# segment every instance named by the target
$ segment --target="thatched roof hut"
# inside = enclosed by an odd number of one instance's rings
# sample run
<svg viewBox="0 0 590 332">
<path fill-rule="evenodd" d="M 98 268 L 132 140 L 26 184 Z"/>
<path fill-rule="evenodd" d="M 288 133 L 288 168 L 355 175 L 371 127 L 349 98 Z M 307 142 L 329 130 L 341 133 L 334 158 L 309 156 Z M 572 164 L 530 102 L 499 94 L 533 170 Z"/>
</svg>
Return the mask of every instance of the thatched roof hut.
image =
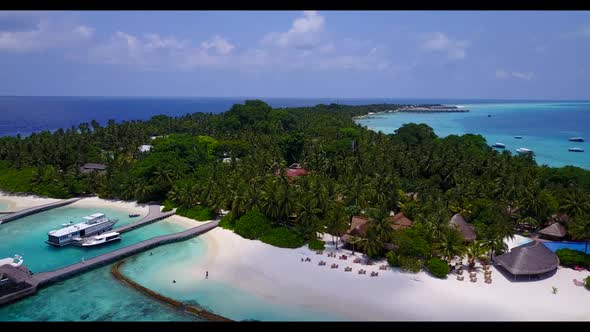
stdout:
<svg viewBox="0 0 590 332">
<path fill-rule="evenodd" d="M 450 224 L 457 228 L 457 230 L 461 233 L 463 237 L 466 242 L 471 242 L 475 240 L 476 238 L 476 233 L 475 233 L 473 225 L 468 224 L 462 216 L 461 214 L 457 213 L 450 219 Z"/>
<path fill-rule="evenodd" d="M 4 265 L 0 266 L 0 275 L 1 275 L 9 279 L 13 282 L 17 284 L 24 282 L 24 281 L 30 277 L 30 273 L 26 268 L 22 267 L 17 267 L 7 264 L 8 265 Z"/>
<path fill-rule="evenodd" d="M 390 219 L 393 229 L 398 230 L 404 229 L 407 228 L 412 227 L 413 223 L 410 219 L 405 216 L 404 213 L 401 212 L 396 214 L 392 217 Z"/>
<path fill-rule="evenodd" d="M 559 264 L 559 259 L 556 254 L 549 249 L 540 241 L 534 241 L 514 248 L 509 252 L 496 257 L 495 259 L 496 265 L 500 266 L 514 276 L 533 275 L 539 275 L 555 271 Z"/>
<path fill-rule="evenodd" d="M 559 239 L 564 237 L 568 234 L 565 228 L 561 223 L 557 222 L 555 222 L 549 226 L 539 231 L 539 233 L 546 237 Z"/>
</svg>

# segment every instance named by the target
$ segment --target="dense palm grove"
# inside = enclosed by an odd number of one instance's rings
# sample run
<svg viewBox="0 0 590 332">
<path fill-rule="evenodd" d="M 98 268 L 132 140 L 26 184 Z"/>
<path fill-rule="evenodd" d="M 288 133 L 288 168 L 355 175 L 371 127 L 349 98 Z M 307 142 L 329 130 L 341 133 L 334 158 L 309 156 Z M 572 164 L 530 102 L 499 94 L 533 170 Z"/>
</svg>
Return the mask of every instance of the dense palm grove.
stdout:
<svg viewBox="0 0 590 332">
<path fill-rule="evenodd" d="M 396 105 L 347 106 L 333 104 L 302 108 L 275 109 L 255 99 L 219 115 L 199 113 L 179 117 L 157 116 L 148 121 L 110 122 L 104 127 L 94 121 L 64 130 L 37 133 L 27 137 L 5 137 L 0 139 L 0 188 L 7 191 L 32 193 L 59 198 L 98 193 L 99 197 L 141 201 L 160 201 L 177 207 L 187 215 L 214 215 L 223 209 L 232 211 L 225 225 L 230 228 L 250 228 L 250 238 L 272 237 L 314 240 L 317 232 L 339 236 L 347 230 L 352 215 L 364 214 L 372 220 L 365 239 L 354 238 L 350 240 L 370 256 L 383 256 L 392 243 L 395 250 L 387 255 L 390 262 L 412 270 L 436 257 L 446 259 L 465 254 L 470 260 L 505 250 L 503 238 L 513 235 L 518 225 L 525 224 L 540 228 L 557 212 L 569 215 L 568 231 L 576 239 L 590 239 L 590 172 L 574 167 L 553 168 L 537 166 L 532 158 L 493 150 L 480 135 L 449 136 L 439 139 L 427 125 L 408 124 L 389 135 L 368 130 L 353 123 L 353 116 L 393 109 Z M 459 212 L 475 225 L 479 241 L 465 246 L 458 231 L 449 226 L 450 215 Z M 388 223 L 389 211 L 402 212 L 415 222 L 413 228 L 395 232 Z M 285 167 L 297 161 L 312 173 L 292 180 L 285 173 Z M 87 162 L 108 164 L 107 172 L 80 173 L 79 166 Z M 154 145 L 150 152 L 142 153 L 137 148 L 144 143 Z M 269 225 L 261 225 L 261 218 Z"/>
</svg>

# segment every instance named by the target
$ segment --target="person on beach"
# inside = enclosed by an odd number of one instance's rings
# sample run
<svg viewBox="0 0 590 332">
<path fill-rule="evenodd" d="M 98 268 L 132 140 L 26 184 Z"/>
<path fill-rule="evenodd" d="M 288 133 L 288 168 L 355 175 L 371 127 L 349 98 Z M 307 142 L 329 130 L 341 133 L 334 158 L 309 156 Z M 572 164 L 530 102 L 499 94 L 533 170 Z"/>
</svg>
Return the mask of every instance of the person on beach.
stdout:
<svg viewBox="0 0 590 332">
<path fill-rule="evenodd" d="M 206 279 L 208 279 L 208 271 L 206 271 Z"/>
</svg>

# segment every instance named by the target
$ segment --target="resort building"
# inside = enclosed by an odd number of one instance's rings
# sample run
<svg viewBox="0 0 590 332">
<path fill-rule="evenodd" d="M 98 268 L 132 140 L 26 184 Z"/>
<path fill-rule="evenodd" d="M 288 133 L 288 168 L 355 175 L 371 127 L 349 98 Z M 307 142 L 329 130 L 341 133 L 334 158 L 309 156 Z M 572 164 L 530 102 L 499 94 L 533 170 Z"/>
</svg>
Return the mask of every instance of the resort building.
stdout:
<svg viewBox="0 0 590 332">
<path fill-rule="evenodd" d="M 310 173 L 298 163 L 294 163 L 286 169 L 286 173 L 287 177 L 292 178 L 308 175 Z M 279 176 L 280 172 L 278 169 L 275 174 Z"/>
<path fill-rule="evenodd" d="M 456 213 L 451 219 L 449 223 L 455 227 L 462 235 L 465 242 L 473 242 L 476 238 L 476 234 L 473 225 L 468 224 L 460 213 Z"/>
<path fill-rule="evenodd" d="M 352 236 L 365 237 L 368 228 L 370 224 L 370 220 L 368 218 L 360 216 L 353 216 L 350 228 L 341 238 L 345 243 Z M 388 218 L 392 228 L 395 230 L 401 230 L 407 228 L 412 227 L 413 222 L 402 213 L 400 212 Z"/>
<path fill-rule="evenodd" d="M 556 240 L 560 240 L 564 238 L 567 234 L 567 232 L 565 228 L 561 223 L 557 222 L 555 222 L 549 226 L 539 231 L 542 237 L 549 239 Z"/>
<path fill-rule="evenodd" d="M 86 174 L 92 172 L 103 172 L 106 170 L 107 166 L 103 164 L 93 163 L 87 163 L 80 167 L 80 172 Z"/>
<path fill-rule="evenodd" d="M 495 265 L 502 268 L 500 272 L 507 272 L 509 278 L 514 280 L 519 279 L 529 280 L 545 278 L 555 273 L 559 264 L 559 259 L 557 255 L 549 249 L 541 241 L 533 241 L 512 249 L 511 251 L 494 258 Z"/>
</svg>

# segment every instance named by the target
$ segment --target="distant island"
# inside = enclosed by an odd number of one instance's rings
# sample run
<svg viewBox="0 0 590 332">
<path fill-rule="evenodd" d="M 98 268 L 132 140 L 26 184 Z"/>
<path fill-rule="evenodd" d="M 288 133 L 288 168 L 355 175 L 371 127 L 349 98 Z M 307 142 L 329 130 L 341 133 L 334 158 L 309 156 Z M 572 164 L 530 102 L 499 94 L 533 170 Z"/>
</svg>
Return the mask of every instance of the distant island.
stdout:
<svg viewBox="0 0 590 332">
<path fill-rule="evenodd" d="M 401 108 L 396 110 L 396 112 L 410 112 L 423 113 L 446 112 L 469 112 L 469 109 L 460 108 L 456 106 L 452 106 L 437 104 L 431 105 L 415 105 L 405 106 Z"/>
</svg>

